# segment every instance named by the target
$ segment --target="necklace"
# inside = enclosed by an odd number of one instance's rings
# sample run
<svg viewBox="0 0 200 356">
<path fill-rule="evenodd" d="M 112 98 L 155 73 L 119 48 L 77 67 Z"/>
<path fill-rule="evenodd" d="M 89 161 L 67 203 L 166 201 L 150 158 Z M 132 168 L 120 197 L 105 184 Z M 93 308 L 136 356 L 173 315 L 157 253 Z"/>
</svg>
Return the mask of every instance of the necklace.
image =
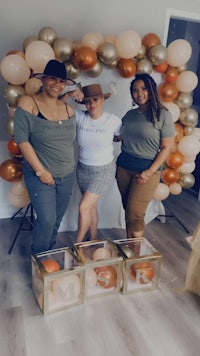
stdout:
<svg viewBox="0 0 200 356">
<path fill-rule="evenodd" d="M 51 120 L 52 121 L 57 121 L 60 125 L 62 124 L 62 120 L 59 119 L 60 113 L 59 108 L 58 101 L 56 101 L 56 110 L 55 108 L 52 110 L 49 105 L 47 101 L 45 99 L 43 95 L 41 95 L 41 96 L 47 107 L 47 108 L 51 110 L 51 113 L 55 119 Z"/>
</svg>

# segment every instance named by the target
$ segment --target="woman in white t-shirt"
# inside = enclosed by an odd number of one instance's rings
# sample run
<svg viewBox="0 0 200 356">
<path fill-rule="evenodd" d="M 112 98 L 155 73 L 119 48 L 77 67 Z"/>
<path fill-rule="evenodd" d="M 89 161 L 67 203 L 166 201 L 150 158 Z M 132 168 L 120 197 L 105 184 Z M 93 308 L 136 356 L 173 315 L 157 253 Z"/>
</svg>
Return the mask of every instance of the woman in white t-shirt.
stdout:
<svg viewBox="0 0 200 356">
<path fill-rule="evenodd" d="M 104 112 L 103 106 L 105 100 L 109 98 L 111 93 L 103 94 L 100 84 L 92 84 L 82 88 L 84 98 L 80 104 L 85 104 L 87 111 L 83 111 L 75 110 L 77 126 L 77 139 L 79 152 L 78 156 L 77 175 L 77 180 L 82 196 L 79 207 L 78 229 L 76 242 L 83 241 L 88 230 L 90 231 L 90 240 L 97 240 L 98 214 L 97 206 L 100 196 L 106 192 L 115 178 L 116 168 L 116 164 L 114 159 L 113 144 L 114 137 L 120 135 L 121 122 L 120 118 L 111 113 Z"/>
</svg>

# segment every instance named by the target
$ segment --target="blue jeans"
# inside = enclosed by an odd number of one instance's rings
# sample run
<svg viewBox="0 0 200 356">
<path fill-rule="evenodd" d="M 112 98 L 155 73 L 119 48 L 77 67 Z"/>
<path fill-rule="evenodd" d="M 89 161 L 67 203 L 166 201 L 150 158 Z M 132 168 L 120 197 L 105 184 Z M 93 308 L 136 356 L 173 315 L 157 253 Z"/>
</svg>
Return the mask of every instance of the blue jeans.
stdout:
<svg viewBox="0 0 200 356">
<path fill-rule="evenodd" d="M 74 172 L 70 173 L 67 177 L 61 178 L 54 178 L 56 184 L 52 185 L 43 184 L 35 174 L 35 173 L 25 168 L 24 171 L 24 178 L 25 182 L 29 195 L 31 203 L 36 214 L 36 219 L 33 230 L 33 235 L 32 254 L 47 251 L 53 248 L 56 242 L 56 238 L 59 227 L 62 219 L 67 209 L 70 200 L 74 178 Z"/>
</svg>

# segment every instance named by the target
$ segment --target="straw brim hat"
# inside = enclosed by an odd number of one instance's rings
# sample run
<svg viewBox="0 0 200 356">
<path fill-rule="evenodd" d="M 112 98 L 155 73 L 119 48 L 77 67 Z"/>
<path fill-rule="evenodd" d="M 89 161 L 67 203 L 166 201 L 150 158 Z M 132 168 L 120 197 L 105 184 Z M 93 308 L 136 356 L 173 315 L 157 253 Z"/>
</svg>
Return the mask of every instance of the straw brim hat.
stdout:
<svg viewBox="0 0 200 356">
<path fill-rule="evenodd" d="M 73 80 L 67 77 L 66 69 L 64 63 L 60 62 L 56 60 L 50 60 L 47 64 L 45 68 L 43 73 L 36 73 L 32 76 L 41 80 L 46 77 L 50 77 L 57 78 L 64 80 L 67 86 L 71 86 L 76 84 L 77 83 Z"/>
<path fill-rule="evenodd" d="M 85 104 L 86 101 L 92 98 L 97 98 L 102 97 L 106 100 L 107 99 L 111 96 L 111 93 L 103 93 L 101 86 L 98 84 L 93 84 L 91 85 L 90 85 L 82 87 L 82 91 L 84 95 L 84 97 L 80 104 Z"/>
</svg>

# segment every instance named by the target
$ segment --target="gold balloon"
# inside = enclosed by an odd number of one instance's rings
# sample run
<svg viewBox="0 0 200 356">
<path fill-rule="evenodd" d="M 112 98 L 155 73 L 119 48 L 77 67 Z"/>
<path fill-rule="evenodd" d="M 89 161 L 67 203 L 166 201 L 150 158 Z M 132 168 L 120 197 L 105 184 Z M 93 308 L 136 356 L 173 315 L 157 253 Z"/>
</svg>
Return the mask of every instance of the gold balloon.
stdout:
<svg viewBox="0 0 200 356">
<path fill-rule="evenodd" d="M 38 34 L 38 40 L 40 40 L 46 42 L 52 46 L 55 41 L 57 37 L 57 34 L 54 28 L 50 27 L 45 27 L 41 28 Z"/>
<path fill-rule="evenodd" d="M 117 50 L 115 45 L 111 43 L 102 43 L 98 49 L 97 53 L 98 57 L 102 63 L 107 64 L 111 64 L 117 57 Z"/>
<path fill-rule="evenodd" d="M 66 62 L 65 64 L 67 75 L 68 78 L 71 79 L 76 79 L 80 74 L 80 70 L 74 66 L 74 64 L 70 62 Z"/>
<path fill-rule="evenodd" d="M 69 60 L 72 55 L 74 51 L 72 42 L 66 38 L 60 38 L 56 39 L 53 45 L 53 49 L 55 53 L 56 58 L 61 61 L 64 62 L 68 60 Z"/>
<path fill-rule="evenodd" d="M 112 69 L 118 66 L 119 58 L 115 58 L 117 59 L 113 60 L 113 62 L 109 64 L 105 65 L 108 69 Z"/>
<path fill-rule="evenodd" d="M 188 108 L 192 105 L 193 101 L 192 95 L 189 93 L 179 93 L 175 101 L 175 102 L 181 110 L 187 109 Z"/>
<path fill-rule="evenodd" d="M 37 40 L 37 36 L 30 36 L 26 38 L 25 38 L 23 42 L 23 51 L 25 52 L 26 49 L 30 43 Z"/>
<path fill-rule="evenodd" d="M 151 74 L 153 70 L 153 65 L 150 60 L 145 57 L 146 58 L 143 58 L 137 61 L 137 65 L 136 63 L 137 69 L 137 73 L 142 73 Z"/>
<path fill-rule="evenodd" d="M 103 66 L 101 62 L 99 61 L 97 61 L 97 62 L 93 68 L 91 70 L 87 71 L 87 75 L 90 77 L 94 77 L 92 78 L 98 77 L 101 73 L 103 69 Z"/>
<path fill-rule="evenodd" d="M 167 48 L 162 45 L 156 45 L 156 46 L 151 47 L 148 53 L 148 57 L 153 64 L 154 65 L 158 65 L 164 62 L 167 58 Z"/>
<path fill-rule="evenodd" d="M 181 187 L 185 189 L 189 189 L 193 187 L 195 183 L 195 177 L 190 173 L 186 174 L 180 174 L 180 177 L 178 182 L 181 186 Z"/>
<path fill-rule="evenodd" d="M 179 119 L 179 120 L 183 126 L 192 127 L 196 127 L 198 122 L 198 113 L 195 109 L 189 108 L 181 112 Z"/>
<path fill-rule="evenodd" d="M 141 59 L 145 57 L 146 55 L 146 47 L 143 45 L 141 45 L 140 49 L 136 56 L 134 57 L 137 59 Z"/>
<path fill-rule="evenodd" d="M 25 94 L 25 90 L 22 86 L 18 85 L 10 85 L 12 84 L 8 85 L 4 92 L 4 97 L 9 106 L 13 106 L 16 107 L 18 103 L 19 98 L 23 95 Z"/>
<path fill-rule="evenodd" d="M 186 63 L 182 65 L 177 67 L 177 68 L 179 72 L 179 73 L 183 72 L 187 70 L 187 63 Z"/>
<path fill-rule="evenodd" d="M 192 135 L 194 131 L 194 127 L 185 127 L 183 128 L 184 136 Z"/>
<path fill-rule="evenodd" d="M 11 117 L 7 120 L 5 127 L 5 128 L 7 132 L 10 136 L 14 136 L 14 119 L 15 118 Z"/>
<path fill-rule="evenodd" d="M 72 44 L 74 50 L 75 50 L 81 47 L 82 45 L 82 41 L 80 40 L 75 40 L 77 41 L 73 41 Z"/>
</svg>

